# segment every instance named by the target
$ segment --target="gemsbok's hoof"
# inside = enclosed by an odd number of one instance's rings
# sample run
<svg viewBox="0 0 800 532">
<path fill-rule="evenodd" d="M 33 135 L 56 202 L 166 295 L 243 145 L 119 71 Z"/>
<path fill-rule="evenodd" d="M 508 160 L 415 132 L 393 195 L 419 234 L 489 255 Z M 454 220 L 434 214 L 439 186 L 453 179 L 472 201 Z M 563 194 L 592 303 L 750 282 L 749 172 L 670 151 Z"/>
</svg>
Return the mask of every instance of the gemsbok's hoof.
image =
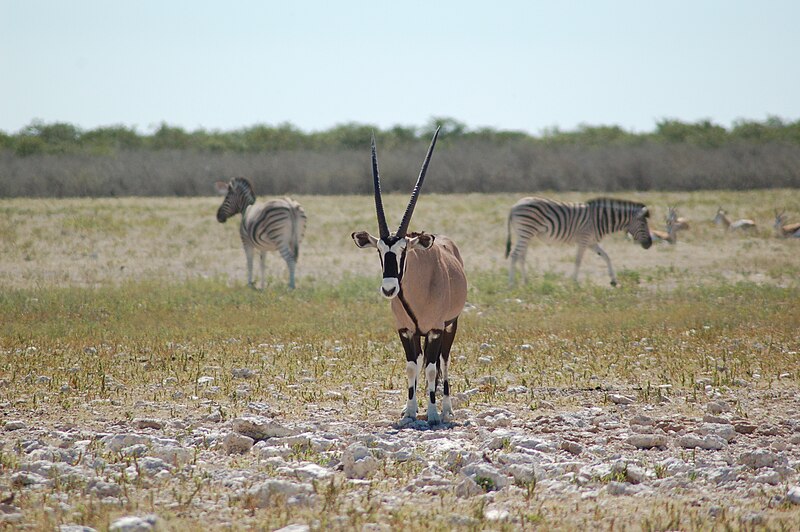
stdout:
<svg viewBox="0 0 800 532">
<path fill-rule="evenodd" d="M 618 286 L 618 285 L 617 281 L 611 281 L 610 283 L 612 287 L 614 287 Z"/>
</svg>

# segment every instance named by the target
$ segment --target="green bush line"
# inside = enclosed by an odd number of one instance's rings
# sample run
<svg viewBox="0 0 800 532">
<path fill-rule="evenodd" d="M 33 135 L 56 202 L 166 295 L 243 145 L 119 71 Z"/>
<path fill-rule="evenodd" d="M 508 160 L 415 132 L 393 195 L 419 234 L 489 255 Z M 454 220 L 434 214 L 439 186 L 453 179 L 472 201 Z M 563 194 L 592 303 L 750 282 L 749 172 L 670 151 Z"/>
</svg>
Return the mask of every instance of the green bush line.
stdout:
<svg viewBox="0 0 800 532">
<path fill-rule="evenodd" d="M 516 131 L 470 128 L 451 118 L 435 118 L 423 127 L 397 126 L 383 130 L 373 125 L 349 123 L 323 131 L 306 133 L 289 124 L 255 126 L 227 132 L 199 130 L 191 132 L 164 124 L 151 134 L 142 134 L 123 125 L 84 131 L 72 124 L 35 122 L 14 135 L 0 133 L 0 197 L 206 196 L 213 193 L 212 182 L 240 175 L 251 179 L 258 195 L 337 194 L 370 194 L 369 138 L 374 131 L 378 138 L 385 191 L 407 191 L 435 124 L 442 123 L 444 131 L 432 165 L 437 177 L 425 185 L 427 191 L 464 193 L 483 192 L 672 190 L 784 188 L 800 188 L 800 121 L 789 122 L 773 117 L 761 122 L 740 121 L 728 129 L 705 120 L 692 124 L 668 119 L 658 123 L 652 133 L 630 133 L 617 126 L 582 126 L 573 131 L 547 130 L 536 136 Z"/>
</svg>

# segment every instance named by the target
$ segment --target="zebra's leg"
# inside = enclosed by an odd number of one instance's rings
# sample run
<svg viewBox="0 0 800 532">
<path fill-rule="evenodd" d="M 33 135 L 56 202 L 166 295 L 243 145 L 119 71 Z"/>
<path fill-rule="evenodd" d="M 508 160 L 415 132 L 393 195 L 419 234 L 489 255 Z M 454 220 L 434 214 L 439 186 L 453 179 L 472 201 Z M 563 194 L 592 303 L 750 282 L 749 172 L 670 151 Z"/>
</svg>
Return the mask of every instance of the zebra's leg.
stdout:
<svg viewBox="0 0 800 532">
<path fill-rule="evenodd" d="M 416 419 L 417 411 L 417 402 L 416 391 L 419 363 L 419 357 L 421 353 L 420 336 L 418 333 L 413 333 L 408 329 L 402 329 L 398 331 L 402 345 L 405 351 L 407 361 L 406 370 L 408 382 L 408 400 L 403 415 L 404 418 Z"/>
<path fill-rule="evenodd" d="M 261 283 L 261 289 L 264 290 L 266 285 L 266 274 L 265 276 L 266 268 L 265 262 L 266 260 L 266 251 L 260 251 L 259 254 L 260 263 Z"/>
<path fill-rule="evenodd" d="M 295 289 L 295 271 L 296 261 L 294 255 L 288 247 L 284 247 L 280 249 L 280 254 L 287 264 L 288 269 L 289 273 L 289 283 L 288 285 L 290 289 Z"/>
<path fill-rule="evenodd" d="M 608 268 L 608 272 L 611 280 L 610 283 L 613 286 L 617 286 L 617 280 L 610 258 L 606 252 L 598 245 L 600 244 L 596 244 L 592 247 L 594 251 L 605 260 Z"/>
<path fill-rule="evenodd" d="M 575 267 L 573 275 L 573 279 L 576 283 L 578 280 L 578 273 L 586 247 L 582 245 L 579 245 L 578 249 L 575 263 Z"/>
<path fill-rule="evenodd" d="M 433 329 L 426 334 L 425 357 L 425 369 L 428 398 L 427 419 L 429 425 L 437 424 L 441 423 L 441 418 L 437 410 L 435 396 L 438 374 L 439 360 L 442 347 L 442 336 L 443 330 L 439 329 Z"/>
<path fill-rule="evenodd" d="M 247 283 L 250 288 L 255 288 L 253 280 L 253 265 L 254 251 L 253 247 L 249 246 L 245 246 L 244 249 L 246 255 L 247 273 Z"/>
<path fill-rule="evenodd" d="M 523 284 L 527 284 L 527 274 L 526 263 L 527 245 L 523 245 L 520 241 L 510 255 L 509 274 L 509 286 L 513 286 L 515 284 L 516 272 L 516 266 L 518 262 L 521 273 L 521 277 Z"/>
<path fill-rule="evenodd" d="M 441 350 L 441 372 L 443 383 L 442 421 L 447 422 L 451 420 L 453 416 L 453 412 L 450 395 L 450 387 L 448 374 L 450 353 L 457 330 L 457 318 L 450 323 L 446 324 L 443 334 Z"/>
</svg>

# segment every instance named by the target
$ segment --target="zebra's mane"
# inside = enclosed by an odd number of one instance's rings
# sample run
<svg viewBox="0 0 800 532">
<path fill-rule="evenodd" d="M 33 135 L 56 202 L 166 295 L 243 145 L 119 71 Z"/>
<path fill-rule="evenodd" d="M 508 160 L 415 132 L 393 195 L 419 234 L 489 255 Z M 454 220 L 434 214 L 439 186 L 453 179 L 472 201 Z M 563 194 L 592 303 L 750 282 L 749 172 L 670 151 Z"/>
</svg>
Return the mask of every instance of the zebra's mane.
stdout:
<svg viewBox="0 0 800 532">
<path fill-rule="evenodd" d="M 231 182 L 233 189 L 243 196 L 248 200 L 250 204 L 254 203 L 256 198 L 252 184 L 249 179 L 242 177 L 235 177 Z"/>
<path fill-rule="evenodd" d="M 598 197 L 587 201 L 586 204 L 591 207 L 601 204 L 605 204 L 614 208 L 623 209 L 633 208 L 633 207 L 641 209 L 645 207 L 644 203 L 607 197 Z"/>
</svg>

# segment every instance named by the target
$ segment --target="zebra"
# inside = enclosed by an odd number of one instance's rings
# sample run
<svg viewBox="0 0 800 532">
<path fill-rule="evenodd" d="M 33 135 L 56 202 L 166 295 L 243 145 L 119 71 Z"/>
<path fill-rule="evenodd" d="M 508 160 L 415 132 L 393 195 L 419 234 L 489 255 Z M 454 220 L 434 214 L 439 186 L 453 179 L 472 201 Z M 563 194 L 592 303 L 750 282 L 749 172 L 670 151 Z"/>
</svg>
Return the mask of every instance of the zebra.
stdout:
<svg viewBox="0 0 800 532">
<path fill-rule="evenodd" d="M 289 288 L 295 288 L 295 268 L 299 253 L 299 246 L 303 238 L 307 218 L 302 206 L 291 198 L 274 199 L 254 206 L 256 200 L 252 185 L 248 179 L 237 177 L 226 183 L 221 181 L 215 184 L 217 192 L 226 196 L 216 215 L 218 222 L 223 223 L 231 216 L 241 213 L 240 235 L 246 257 L 248 286 L 255 288 L 253 277 L 253 262 L 254 250 L 258 250 L 260 259 L 261 281 L 261 288 L 265 289 L 265 260 L 267 251 L 278 251 L 287 264 L 289 271 Z"/>
<path fill-rule="evenodd" d="M 585 251 L 588 246 L 605 260 L 611 280 L 611 286 L 617 286 L 617 279 L 609 257 L 598 243 L 608 233 L 625 230 L 646 250 L 651 246 L 652 240 L 647 221 L 649 214 L 648 208 L 642 203 L 603 197 L 593 199 L 585 203 L 568 203 L 540 197 L 526 197 L 518 201 L 511 209 L 507 221 L 508 235 L 506 245 L 506 258 L 511 257 L 509 269 L 509 284 L 514 284 L 516 263 L 521 262 L 523 281 L 526 281 L 525 257 L 530 239 L 535 236 L 552 241 L 566 243 L 577 242 L 578 248 L 573 277 L 577 282 L 578 271 Z M 518 239 L 512 252 L 512 228 Z"/>
<path fill-rule="evenodd" d="M 408 397 L 402 420 L 415 419 L 417 414 L 417 379 L 420 372 L 420 359 L 424 352 L 420 341 L 424 338 L 425 372 L 428 396 L 427 421 L 431 425 L 450 420 L 453 414 L 448 373 L 450 352 L 457 330 L 459 316 L 466 302 L 467 284 L 463 262 L 458 247 L 446 236 L 407 231 L 439 132 L 437 128 L 402 220 L 396 232 L 390 233 L 383 208 L 374 135 L 372 141 L 373 180 L 379 236 L 374 236 L 365 231 L 352 232 L 351 236 L 357 247 L 364 249 L 377 249 L 380 257 L 383 275 L 380 291 L 385 298 L 390 300 L 397 330 L 406 355 L 406 373 L 408 381 Z M 435 392 L 440 375 L 443 380 L 443 396 L 441 417 L 437 410 Z"/>
</svg>

